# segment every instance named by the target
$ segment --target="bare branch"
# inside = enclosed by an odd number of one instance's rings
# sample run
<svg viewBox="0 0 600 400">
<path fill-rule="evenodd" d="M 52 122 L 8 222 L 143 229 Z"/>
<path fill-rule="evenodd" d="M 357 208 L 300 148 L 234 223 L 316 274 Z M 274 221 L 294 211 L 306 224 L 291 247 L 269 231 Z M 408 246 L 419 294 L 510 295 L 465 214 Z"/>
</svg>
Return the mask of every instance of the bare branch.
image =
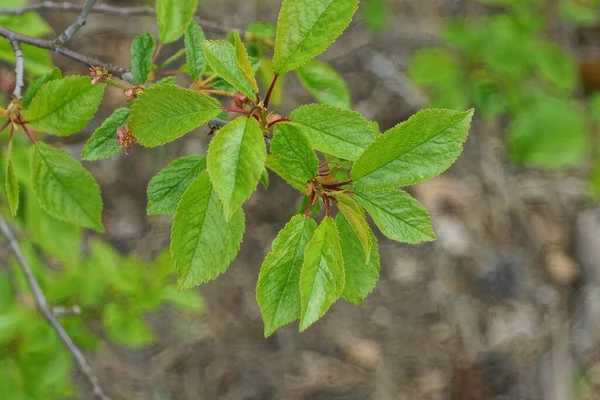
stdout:
<svg viewBox="0 0 600 400">
<path fill-rule="evenodd" d="M 65 2 L 57 2 L 45 1 L 40 3 L 31 5 L 21 8 L 6 8 L 0 9 L 0 15 L 20 15 L 34 11 L 38 12 L 42 11 L 59 12 L 82 12 L 84 6 Z M 121 17 L 124 18 L 136 16 L 156 16 L 155 10 L 151 7 L 146 6 L 134 7 L 124 7 L 100 4 L 93 7 L 90 11 L 91 14 L 101 14 Z M 207 28 L 219 32 L 239 31 L 239 29 L 223 26 L 212 21 L 204 20 L 200 18 L 195 19 L 203 28 Z"/>
<path fill-rule="evenodd" d="M 63 46 L 81 27 L 85 25 L 88 16 L 91 11 L 97 0 L 87 0 L 80 13 L 76 20 L 52 43 L 56 46 Z"/>
<path fill-rule="evenodd" d="M 92 386 L 94 395 L 103 400 L 110 400 L 104 393 L 99 384 L 99 380 L 93 373 L 92 369 L 85 359 L 84 355 L 52 313 L 44 294 L 39 285 L 12 231 L 4 219 L 0 215 L 0 229 L 8 242 L 12 253 L 16 258 L 21 269 L 31 290 L 37 307 L 45 319 L 57 334 L 65 346 L 74 358 L 80 369 Z"/>
<path fill-rule="evenodd" d="M 15 83 L 15 87 L 13 93 L 13 98 L 20 100 L 22 96 L 22 89 L 24 85 L 24 57 L 18 41 L 14 40 L 9 40 L 13 48 L 16 60 L 15 75 L 16 76 Z"/>
<path fill-rule="evenodd" d="M 67 48 L 54 46 L 52 41 L 41 39 L 39 39 L 17 33 L 0 26 L 0 37 L 4 37 L 10 41 L 14 41 L 27 44 L 53 51 L 59 54 L 89 66 L 105 67 L 112 75 L 129 82 L 133 82 L 133 78 L 129 72 L 124 68 L 105 63 L 100 61 L 83 55 Z"/>
</svg>

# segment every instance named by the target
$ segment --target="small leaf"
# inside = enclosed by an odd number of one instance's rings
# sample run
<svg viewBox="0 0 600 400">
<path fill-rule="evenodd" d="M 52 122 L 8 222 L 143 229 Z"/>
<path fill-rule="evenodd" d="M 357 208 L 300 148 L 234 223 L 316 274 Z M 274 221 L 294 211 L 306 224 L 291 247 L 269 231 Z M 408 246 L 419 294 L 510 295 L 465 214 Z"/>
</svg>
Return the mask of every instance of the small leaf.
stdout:
<svg viewBox="0 0 600 400">
<path fill-rule="evenodd" d="M 276 73 L 282 75 L 300 66 L 318 55 L 331 45 L 350 23 L 358 5 L 358 0 L 284 0 L 279 15 L 273 61 L 273 66 Z"/>
<path fill-rule="evenodd" d="M 24 117 L 34 129 L 58 136 L 67 136 L 78 132 L 87 126 L 88 122 L 93 118 L 101 102 L 106 84 L 101 83 L 92 85 L 89 77 L 81 76 L 72 76 L 61 79 L 49 81 L 42 86 L 32 101 L 28 109 L 23 112 Z"/>
<path fill-rule="evenodd" d="M 238 65 L 246 78 L 247 82 L 249 82 L 251 86 L 254 93 L 258 93 L 259 90 L 255 76 L 255 73 L 252 64 L 249 59 L 247 50 L 244 45 L 238 32 L 234 30 L 233 34 L 235 53 L 236 58 Z"/>
<path fill-rule="evenodd" d="M 130 128 L 140 144 L 147 147 L 156 147 L 177 139 L 215 117 L 221 112 L 221 107 L 218 101 L 200 93 L 169 84 L 162 84 L 153 86 L 145 90 L 134 103 L 131 110 Z"/>
<path fill-rule="evenodd" d="M 167 44 L 176 41 L 183 35 L 191 21 L 192 21 L 198 5 L 198 0 L 156 0 L 156 11 L 158 26 L 159 26 L 158 33 L 161 42 Z"/>
<path fill-rule="evenodd" d="M 361 3 L 361 9 L 364 21 L 368 28 L 374 31 L 381 31 L 389 25 L 390 19 L 393 15 L 389 2 L 386 0 L 363 0 Z"/>
<path fill-rule="evenodd" d="M 307 183 L 299 180 L 288 175 L 282 167 L 277 163 L 272 154 L 268 154 L 267 158 L 265 163 L 266 167 L 274 172 L 279 176 L 287 183 L 294 188 L 302 193 L 306 191 L 307 187 Z"/>
<path fill-rule="evenodd" d="M 53 68 L 50 72 L 44 74 L 37 78 L 27 89 L 21 101 L 21 103 L 24 108 L 28 108 L 31 102 L 36 95 L 44 84 L 51 81 L 61 79 L 62 75 L 61 71 L 57 68 Z"/>
<path fill-rule="evenodd" d="M 90 173 L 78 162 L 65 152 L 42 142 L 38 142 L 31 149 L 31 183 L 34 195 L 43 209 L 50 215 L 59 220 L 72 223 L 102 232 L 104 229 L 101 221 L 102 203 L 99 187 Z"/>
<path fill-rule="evenodd" d="M 426 181 L 438 175 L 450 167 L 462 152 L 462 144 L 466 139 L 468 134 L 473 111 L 461 112 L 438 109 L 421 110 L 407 121 L 396 126 L 377 138 L 373 144 L 364 152 L 354 165 L 351 173 L 355 189 L 362 192 L 388 189 L 399 186 L 407 186 Z"/>
<path fill-rule="evenodd" d="M 123 305 L 112 302 L 103 307 L 103 323 L 105 331 L 109 338 L 124 346 L 137 347 L 145 345 L 155 340 L 155 337 L 141 317 L 141 315 L 132 315 L 131 311 L 123 307 Z"/>
<path fill-rule="evenodd" d="M 16 216 L 18 210 L 19 204 L 19 185 L 17 177 L 14 169 L 12 163 L 12 138 L 8 144 L 6 158 L 7 156 L 6 172 L 5 181 L 5 185 L 9 207 L 12 215 Z"/>
<path fill-rule="evenodd" d="M 240 208 L 243 202 L 249 198 L 256 188 L 265 165 L 266 155 L 266 147 L 263 136 L 257 121 L 253 118 L 239 117 L 222 128 L 211 142 L 207 155 L 207 169 L 215 190 L 218 194 L 223 206 L 224 214 L 227 220 Z"/>
<path fill-rule="evenodd" d="M 546 43 L 539 49 L 538 65 L 540 72 L 545 79 L 558 87 L 564 89 L 571 90 L 577 85 L 577 70 L 574 57 L 565 51 L 561 46 L 551 43 Z"/>
<path fill-rule="evenodd" d="M 300 331 L 304 331 L 311 325 L 324 315 L 331 305 L 341 296 L 344 286 L 344 265 L 339 233 L 333 219 L 327 216 L 323 220 L 306 247 L 303 264 L 300 276 L 301 309 L 300 326 Z"/>
<path fill-rule="evenodd" d="M 266 257 L 261 267 L 256 290 L 256 296 L 265 327 L 264 331 L 265 337 L 270 336 L 276 329 L 293 321 L 300 317 L 300 276 L 307 244 L 313 235 L 317 226 L 314 220 L 301 215 L 295 215 L 279 233 L 272 245 L 272 250 Z"/>
<path fill-rule="evenodd" d="M 250 82 L 239 63 L 237 57 L 236 50 L 231 43 L 224 41 L 212 41 L 206 40 L 202 42 L 204 54 L 212 70 L 237 90 L 244 94 L 251 99 L 256 99 L 255 88 L 255 83 Z"/>
<path fill-rule="evenodd" d="M 300 107 L 290 114 L 290 118 L 295 125 L 301 127 L 313 147 L 325 153 L 349 160 L 356 161 L 375 140 L 371 125 L 357 112 L 346 110 L 334 106 L 313 104 Z"/>
<path fill-rule="evenodd" d="M 154 55 L 156 47 L 154 38 L 150 33 L 138 34 L 131 43 L 130 50 L 132 56 L 131 65 L 131 71 L 136 83 L 141 84 L 146 82 L 152 69 Z"/>
<path fill-rule="evenodd" d="M 212 280 L 225 271 L 238 252 L 243 237 L 245 226 L 245 218 L 242 210 L 238 209 L 229 221 L 226 222 L 218 196 L 214 191 L 207 172 L 203 171 L 199 176 L 186 190 L 177 208 L 174 219 L 171 235 L 171 253 L 175 261 L 178 279 L 178 289 L 184 290 L 208 281 Z"/>
<path fill-rule="evenodd" d="M 89 161 L 95 161 L 105 159 L 122 152 L 122 150 L 117 141 L 117 128 L 126 125 L 130 115 L 130 110 L 126 108 L 117 108 L 114 112 L 92 135 L 82 150 L 81 156 L 82 160 Z"/>
<path fill-rule="evenodd" d="M 357 237 L 363 249 L 363 255 L 365 257 L 365 262 L 368 263 L 371 252 L 371 248 L 373 244 L 372 237 L 370 228 L 363 215 L 355 211 L 352 207 L 348 206 L 339 201 L 338 208 L 356 237 Z"/>
<path fill-rule="evenodd" d="M 319 102 L 336 106 L 341 108 L 348 109 L 351 107 L 351 100 L 349 90 L 345 82 L 337 72 L 326 64 L 316 60 L 312 60 L 297 69 L 297 75 L 300 81 L 310 94 L 316 98 Z"/>
<path fill-rule="evenodd" d="M 206 68 L 206 61 L 201 44 L 205 39 L 204 31 L 202 29 L 195 21 L 192 21 L 185 32 L 185 44 L 188 72 L 191 77 L 195 79 L 200 79 Z"/>
<path fill-rule="evenodd" d="M 421 205 L 407 193 L 403 191 L 394 189 L 370 193 L 356 193 L 355 197 L 371 216 L 378 227 L 384 235 L 393 240 L 404 243 L 416 244 L 422 241 L 434 241 L 436 238 L 431 225 L 431 220 L 425 208 Z"/>
<path fill-rule="evenodd" d="M 189 186 L 206 168 L 206 162 L 205 157 L 198 155 L 193 155 L 179 158 L 170 163 L 151 179 L 148 185 L 147 192 L 148 200 L 147 211 L 148 215 L 175 214 L 177 206 L 185 191 Z"/>
<path fill-rule="evenodd" d="M 290 124 L 285 123 L 275 124 L 274 135 L 271 145 L 271 152 L 275 161 L 286 174 L 302 182 L 306 185 L 306 182 L 317 176 L 318 170 L 318 158 L 303 133 L 296 127 Z"/>
<path fill-rule="evenodd" d="M 345 275 L 345 283 L 342 295 L 346 300 L 357 305 L 360 304 L 373 289 L 379 279 L 380 267 L 380 258 L 378 250 L 377 240 L 370 228 L 368 232 L 372 244 L 367 262 L 365 262 L 365 256 L 364 249 L 359 238 L 350 224 L 343 214 L 338 214 L 335 221 L 340 234 L 341 247 L 344 259 Z"/>
</svg>

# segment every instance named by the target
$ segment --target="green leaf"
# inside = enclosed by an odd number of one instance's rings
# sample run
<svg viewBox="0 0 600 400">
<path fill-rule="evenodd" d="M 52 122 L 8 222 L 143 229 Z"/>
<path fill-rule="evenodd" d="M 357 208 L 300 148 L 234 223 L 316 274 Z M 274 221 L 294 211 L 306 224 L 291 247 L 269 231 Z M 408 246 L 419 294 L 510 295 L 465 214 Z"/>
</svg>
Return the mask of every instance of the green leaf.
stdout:
<svg viewBox="0 0 600 400">
<path fill-rule="evenodd" d="M 328 105 L 320 105 L 314 104 L 300 107 L 290 114 L 290 118 L 296 126 L 301 127 L 313 147 L 325 153 L 349 160 L 356 161 L 375 140 L 372 126 L 359 113 Z"/>
<path fill-rule="evenodd" d="M 360 3 L 363 18 L 368 28 L 375 31 L 379 31 L 385 28 L 389 25 L 390 18 L 393 14 L 390 6 L 388 0 L 364 0 Z"/>
<path fill-rule="evenodd" d="M 351 207 L 339 201 L 338 208 L 354 234 L 358 239 L 363 251 L 363 256 L 366 263 L 368 263 L 371 252 L 371 248 L 373 244 L 371 231 L 369 226 L 363 215 L 355 210 Z"/>
<path fill-rule="evenodd" d="M 273 24 L 261 21 L 257 21 L 250 24 L 246 29 L 246 37 L 252 40 L 270 41 L 275 38 L 276 32 L 276 28 Z"/>
<path fill-rule="evenodd" d="M 195 21 L 192 21 L 185 32 L 185 44 L 187 65 L 189 74 L 192 78 L 197 79 L 201 78 L 206 68 L 206 61 L 201 44 L 205 39 L 204 31 L 202 29 Z"/>
<path fill-rule="evenodd" d="M 238 32 L 234 30 L 233 34 L 235 54 L 236 59 L 237 63 L 244 75 L 247 81 L 251 86 L 254 93 L 258 93 L 259 90 L 255 76 L 255 73 L 252 64 L 249 59 L 247 50 L 244 45 Z"/>
<path fill-rule="evenodd" d="M 158 33 L 161 42 L 165 44 L 173 42 L 177 40 L 183 35 L 193 18 L 198 5 L 198 0 L 156 0 L 156 11 L 158 26 L 159 26 Z"/>
<path fill-rule="evenodd" d="M 6 157 L 7 157 L 6 171 L 5 182 L 5 186 L 9 207 L 12 215 L 16 216 L 18 210 L 19 204 L 19 185 L 17 177 L 14 169 L 12 163 L 12 138 L 8 144 L 7 153 Z"/>
<path fill-rule="evenodd" d="M 257 121 L 253 118 L 239 117 L 222 128 L 211 142 L 207 154 L 207 169 L 215 190 L 218 194 L 223 205 L 224 215 L 228 221 L 256 189 L 265 165 L 266 155 L 266 147 L 263 136 Z"/>
<path fill-rule="evenodd" d="M 276 329 L 293 321 L 300 317 L 300 272 L 302 268 L 307 244 L 313 235 L 317 227 L 314 220 L 301 215 L 295 215 L 278 234 L 272 245 L 272 249 L 263 262 L 258 279 L 256 291 L 256 296 L 265 327 L 264 331 L 265 337 L 270 336 Z"/>
<path fill-rule="evenodd" d="M 117 128 L 126 125 L 130 115 L 130 110 L 126 108 L 117 108 L 110 117 L 106 119 L 102 125 L 95 131 L 82 149 L 81 158 L 86 161 L 95 161 L 105 159 L 122 152 L 122 150 L 117 141 Z"/>
<path fill-rule="evenodd" d="M 185 191 L 189 186 L 206 168 L 206 160 L 203 156 L 197 155 L 186 156 L 179 158 L 170 163 L 151 179 L 148 185 L 147 191 L 148 199 L 147 211 L 148 215 L 171 214 L 175 214 L 177 206 Z"/>
<path fill-rule="evenodd" d="M 299 180 L 288 175 L 285 171 L 277 162 L 274 158 L 272 154 L 268 154 L 267 158 L 265 163 L 266 167 L 274 172 L 279 176 L 287 183 L 294 188 L 302 193 L 306 191 L 307 187 L 307 183 Z"/>
<path fill-rule="evenodd" d="M 160 84 L 145 90 L 134 103 L 131 110 L 130 128 L 140 144 L 147 147 L 156 147 L 177 139 L 217 116 L 221 111 L 221 107 L 218 101 L 206 95 L 171 84 Z"/>
<path fill-rule="evenodd" d="M 283 123 L 275 125 L 274 132 L 274 136 L 271 145 L 271 152 L 275 161 L 280 167 L 286 175 L 292 177 L 301 182 L 306 186 L 306 182 L 317 176 L 318 170 L 318 159 L 304 134 L 296 127 L 291 124 Z"/>
<path fill-rule="evenodd" d="M 57 80 L 62 78 L 62 74 L 59 68 L 53 68 L 51 72 L 46 73 L 42 75 L 31 84 L 27 89 L 22 99 L 21 103 L 24 108 L 28 108 L 31 102 L 36 95 L 44 84 L 51 81 Z"/>
<path fill-rule="evenodd" d="M 238 252 L 244 234 L 245 222 L 243 211 L 239 208 L 228 222 L 226 220 L 217 193 L 214 191 L 207 172 L 205 170 L 186 190 L 177 208 L 174 219 L 171 236 L 171 253 L 175 261 L 178 279 L 178 286 L 180 290 L 187 289 L 213 279 L 225 271 Z"/>
<path fill-rule="evenodd" d="M 332 217 L 326 216 L 316 231 L 306 247 L 305 256 L 300 276 L 301 311 L 300 322 L 300 331 L 304 331 L 311 325 L 324 315 L 329 308 L 343 293 L 345 272 L 339 233 Z"/>
<path fill-rule="evenodd" d="M 81 76 L 71 76 L 65 78 L 51 81 L 44 84 L 33 99 L 28 109 L 23 112 L 24 117 L 34 129 L 58 136 L 67 136 L 78 132 L 87 126 L 88 122 L 92 119 L 102 101 L 104 90 L 106 85 L 102 83 L 92 85 L 89 77 Z"/>
<path fill-rule="evenodd" d="M 416 84 L 429 87 L 440 87 L 445 88 L 454 87 L 462 82 L 463 76 L 463 68 L 457 58 L 451 53 L 444 48 L 428 47 L 417 52 L 410 62 L 409 71 L 409 76 Z"/>
<path fill-rule="evenodd" d="M 236 50 L 231 43 L 224 41 L 212 41 L 206 40 L 202 42 L 204 54 L 212 70 L 237 90 L 244 94 L 251 99 L 256 99 L 255 87 L 255 83 L 250 82 L 248 77 L 244 72 L 238 61 Z"/>
<path fill-rule="evenodd" d="M 403 191 L 394 189 L 370 193 L 356 193 L 355 196 L 361 205 L 367 210 L 382 233 L 389 238 L 403 243 L 416 244 L 422 241 L 432 241 L 436 239 L 435 233 L 433 231 L 430 218 L 425 208 L 421 205 L 407 193 Z"/>
<path fill-rule="evenodd" d="M 154 38 L 150 33 L 138 34 L 131 43 L 130 50 L 132 56 L 131 65 L 131 71 L 136 83 L 141 84 L 146 82 L 153 66 L 153 58 L 156 47 Z"/>
<path fill-rule="evenodd" d="M 576 105 L 542 95 L 529 106 L 523 106 L 514 117 L 509 126 L 507 138 L 509 154 L 514 162 L 521 164 L 554 168 L 562 168 L 568 166 L 579 165 L 584 161 L 590 147 L 587 123 L 581 111 Z"/>
<path fill-rule="evenodd" d="M 373 144 L 364 152 L 354 165 L 351 173 L 355 189 L 362 192 L 382 190 L 400 186 L 408 186 L 428 180 L 438 175 L 450 167 L 462 152 L 462 144 L 467 138 L 473 111 L 461 112 L 438 109 L 421 110 L 407 121 L 396 126 L 377 138 Z"/>
<path fill-rule="evenodd" d="M 132 315 L 131 311 L 124 308 L 122 304 L 111 302 L 103 308 L 103 324 L 106 332 L 109 338 L 115 341 L 119 344 L 127 346 L 136 347 L 145 345 L 155 340 L 155 337 L 141 317 L 141 315 Z"/>
<path fill-rule="evenodd" d="M 260 182 L 264 187 L 266 189 L 270 188 L 269 187 L 269 176 L 268 169 L 265 167 L 263 170 L 263 171 L 260 178 Z"/>
<path fill-rule="evenodd" d="M 297 69 L 297 75 L 301 83 L 311 95 L 315 97 L 319 102 L 336 106 L 346 109 L 351 108 L 351 101 L 349 89 L 341 76 L 333 69 L 326 64 L 315 60 L 311 60 Z"/>
<path fill-rule="evenodd" d="M 318 55 L 331 45 L 349 24 L 358 5 L 358 0 L 284 0 L 279 14 L 275 47 L 273 61 L 273 66 L 276 73 L 282 75 L 300 66 Z"/>
<path fill-rule="evenodd" d="M 561 47 L 552 43 L 546 43 L 542 46 L 540 46 L 538 62 L 540 72 L 546 80 L 560 88 L 570 90 L 574 89 L 577 83 L 577 69 L 574 61 L 574 57 L 570 55 Z"/>
<path fill-rule="evenodd" d="M 59 220 L 72 223 L 102 232 L 104 229 L 101 221 L 102 203 L 99 187 L 90 173 L 78 162 L 65 152 L 42 142 L 38 142 L 31 149 L 31 183 L 34 195 L 43 209 L 50 215 Z"/>
<path fill-rule="evenodd" d="M 340 234 L 340 240 L 344 260 L 345 274 L 345 283 L 342 295 L 346 300 L 357 305 L 360 304 L 373 289 L 379 279 L 380 267 L 380 258 L 378 250 L 377 240 L 373 233 L 369 228 L 368 232 L 372 244 L 368 257 L 366 257 L 362 243 L 355 231 L 343 214 L 338 214 L 335 221 Z"/>
</svg>

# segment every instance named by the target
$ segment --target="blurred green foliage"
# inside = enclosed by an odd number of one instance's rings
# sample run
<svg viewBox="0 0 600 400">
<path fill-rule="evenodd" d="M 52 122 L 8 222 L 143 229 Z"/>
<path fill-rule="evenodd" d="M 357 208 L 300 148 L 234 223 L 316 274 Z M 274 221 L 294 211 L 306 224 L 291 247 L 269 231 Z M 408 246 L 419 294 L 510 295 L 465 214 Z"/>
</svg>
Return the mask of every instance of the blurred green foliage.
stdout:
<svg viewBox="0 0 600 400">
<path fill-rule="evenodd" d="M 570 29 L 597 23 L 600 17 L 598 0 L 568 0 L 557 2 L 546 0 L 481 0 L 479 2 L 491 5 L 490 12 L 475 19 L 458 19 L 447 22 L 443 31 L 444 46 L 425 48 L 416 53 L 410 65 L 410 76 L 414 82 L 426 89 L 434 106 L 465 110 L 473 105 L 484 118 L 508 118 L 506 138 L 510 159 L 517 164 L 556 169 L 581 165 L 591 158 L 595 166 L 590 179 L 590 194 L 597 196 L 600 191 L 600 156 L 591 146 L 600 118 L 598 96 L 592 96 L 589 100 L 582 97 L 576 60 L 569 50 L 549 38 L 552 25 L 559 21 Z"/>
<path fill-rule="evenodd" d="M 29 165 L 28 144 L 20 134 L 13 139 L 13 162 L 21 184 L 20 207 L 14 223 L 19 229 L 23 252 L 50 304 L 68 309 L 75 306 L 81 309 L 81 314 L 60 316 L 59 320 L 79 347 L 88 351 L 98 350 L 107 342 L 130 348 L 137 348 L 150 343 L 156 338 L 145 320 L 145 314 L 167 304 L 184 312 L 197 312 L 202 309 L 202 299 L 196 291 L 178 292 L 173 277 L 174 265 L 168 252 L 161 253 L 151 262 L 122 256 L 107 243 L 95 237 L 86 238 L 81 228 L 55 219 L 43 212 L 33 197 L 29 184 Z M 71 380 L 73 369 L 71 356 L 49 325 L 36 310 L 33 297 L 16 261 L 11 258 L 11 262 L 0 269 L 0 399 L 57 399 L 75 395 L 75 388 Z M 8 217 L 10 213 L 4 200 L 1 213 Z M 0 161 L 4 166 L 6 160 L 3 152 Z"/>
</svg>

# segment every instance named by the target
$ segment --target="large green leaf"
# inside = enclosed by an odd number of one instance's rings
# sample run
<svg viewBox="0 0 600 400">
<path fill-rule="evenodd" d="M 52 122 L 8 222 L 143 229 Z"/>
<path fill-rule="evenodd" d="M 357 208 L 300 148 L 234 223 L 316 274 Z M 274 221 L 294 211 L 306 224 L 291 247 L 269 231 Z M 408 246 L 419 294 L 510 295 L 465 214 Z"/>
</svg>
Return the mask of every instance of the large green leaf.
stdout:
<svg viewBox="0 0 600 400">
<path fill-rule="evenodd" d="M 177 40 L 183 35 L 189 24 L 193 19 L 196 10 L 198 5 L 198 0 L 156 0 L 156 11 L 158 26 L 159 26 L 158 33 L 161 42 L 165 44 L 173 42 Z"/>
<path fill-rule="evenodd" d="M 332 217 L 326 216 L 307 245 L 300 277 L 301 308 L 300 325 L 300 331 L 304 331 L 311 325 L 324 315 L 329 308 L 343 293 L 345 275 L 343 259 L 339 233 Z"/>
<path fill-rule="evenodd" d="M 290 114 L 290 119 L 303 130 L 314 148 L 329 154 L 352 161 L 357 160 L 375 140 L 372 126 L 359 113 L 328 105 L 321 105 L 313 104 L 300 107 Z"/>
<path fill-rule="evenodd" d="M 51 81 L 61 79 L 62 75 L 61 70 L 57 68 L 53 68 L 51 72 L 46 73 L 42 75 L 38 78 L 31 84 L 30 84 L 22 98 L 21 103 L 24 108 L 28 108 L 31 102 L 36 95 L 44 84 Z"/>
<path fill-rule="evenodd" d="M 154 38 L 150 33 L 138 34 L 131 43 L 130 50 L 132 56 L 131 65 L 131 73 L 137 83 L 142 84 L 146 82 L 152 69 L 154 52 L 156 47 Z"/>
<path fill-rule="evenodd" d="M 365 218 L 361 213 L 356 211 L 352 206 L 347 205 L 342 202 L 338 202 L 338 208 L 354 234 L 358 239 L 361 246 L 362 245 L 364 261 L 368 264 L 371 253 L 371 249 L 373 245 L 373 236 Z"/>
<path fill-rule="evenodd" d="M 151 179 L 148 185 L 147 192 L 148 198 L 147 211 L 148 215 L 169 214 L 174 214 L 178 204 L 183 194 L 187 188 L 206 168 L 206 161 L 205 157 L 198 155 L 193 155 L 179 158 L 170 163 Z"/>
<path fill-rule="evenodd" d="M 259 90 L 255 75 L 255 72 L 252 63 L 251 63 L 245 46 L 244 45 L 238 32 L 234 30 L 233 35 L 235 54 L 238 65 L 246 78 L 246 79 L 251 86 L 254 93 L 258 93 Z"/>
<path fill-rule="evenodd" d="M 215 190 L 218 194 L 223 206 L 224 214 L 227 220 L 239 209 L 244 201 L 255 191 L 265 165 L 266 157 L 266 147 L 260 127 L 255 119 L 246 117 L 239 117 L 222 128 L 211 142 L 207 155 L 207 168 Z"/>
<path fill-rule="evenodd" d="M 89 77 L 81 76 L 71 76 L 61 79 L 49 81 L 42 86 L 31 102 L 29 108 L 22 113 L 24 117 L 34 129 L 58 136 L 67 136 L 78 132 L 83 129 L 94 116 L 101 102 L 106 84 L 100 83 L 93 86 Z"/>
<path fill-rule="evenodd" d="M 259 276 L 256 291 L 256 296 L 265 327 L 264 332 L 266 337 L 272 334 L 276 329 L 293 321 L 300 317 L 300 273 L 304 260 L 304 256 L 307 244 L 312 237 L 317 226 L 313 219 L 300 215 L 296 215 L 290 221 L 279 233 L 272 245 L 272 249 L 263 262 Z"/>
<path fill-rule="evenodd" d="M 400 242 L 414 244 L 424 241 L 434 241 L 436 237 L 431 225 L 431 221 L 426 209 L 408 194 L 403 191 L 395 189 L 387 190 L 370 193 L 356 193 L 355 197 L 371 216 L 376 224 L 384 235 L 393 240 Z"/>
<path fill-rule="evenodd" d="M 8 144 L 7 152 L 6 156 L 7 160 L 6 165 L 5 187 L 10 211 L 13 216 L 16 216 L 18 210 L 19 204 L 19 186 L 17 177 L 14 168 L 12 164 L 12 140 L 10 140 Z"/>
<path fill-rule="evenodd" d="M 399 186 L 406 186 L 422 182 L 432 178 L 449 168 L 459 156 L 462 150 L 462 144 L 467 138 L 473 111 L 461 112 L 439 109 L 429 109 L 421 111 L 414 115 L 407 121 L 396 126 L 377 138 L 375 142 L 364 152 L 354 165 L 351 174 L 356 189 L 363 192 L 387 189 Z"/>
<path fill-rule="evenodd" d="M 221 107 L 218 101 L 203 94 L 189 90 L 170 84 L 160 84 L 145 90 L 134 103 L 131 110 L 131 117 L 129 125 L 134 135 L 140 144 L 147 147 L 156 147 L 177 139 L 215 117 L 221 112 Z"/>
<path fill-rule="evenodd" d="M 175 261 L 178 279 L 178 286 L 180 290 L 186 289 L 214 279 L 226 270 L 238 251 L 243 237 L 245 226 L 245 218 L 242 210 L 238 209 L 229 221 L 226 222 L 218 196 L 214 191 L 207 172 L 203 171 L 199 176 L 186 190 L 177 208 L 174 219 L 171 235 L 171 253 Z"/>
<path fill-rule="evenodd" d="M 310 94 L 312 94 L 319 102 L 336 106 L 346 109 L 351 108 L 351 100 L 349 90 L 345 82 L 337 72 L 326 64 L 316 60 L 312 60 L 298 68 L 297 75 L 300 81 Z"/>
<path fill-rule="evenodd" d="M 126 108 L 117 108 L 110 117 L 106 119 L 102 125 L 95 131 L 82 149 L 81 158 L 86 161 L 95 161 L 108 158 L 122 152 L 122 150 L 117 141 L 117 128 L 125 125 L 130 115 L 130 110 Z"/>
<path fill-rule="evenodd" d="M 202 29 L 195 21 L 192 21 L 185 32 L 185 44 L 187 65 L 189 74 L 192 78 L 197 79 L 201 78 L 206 68 L 206 61 L 201 44 L 205 39 L 204 31 Z"/>
<path fill-rule="evenodd" d="M 588 153 L 590 144 L 587 124 L 585 118 L 580 109 L 576 105 L 546 96 L 542 95 L 531 104 L 521 108 L 512 121 L 508 129 L 508 142 L 509 154 L 514 162 L 527 165 L 557 168 L 581 164 Z"/>
<path fill-rule="evenodd" d="M 362 302 L 367 295 L 372 291 L 379 279 L 380 263 L 377 241 L 373 233 L 369 228 L 368 233 L 373 244 L 370 249 L 370 255 L 366 257 L 361 239 L 357 235 L 355 231 L 343 214 L 338 214 L 335 221 L 340 234 L 341 246 L 344 260 L 345 274 L 345 283 L 342 295 L 346 300 L 358 305 Z M 368 261 L 364 262 L 367 257 Z"/>
<path fill-rule="evenodd" d="M 31 183 L 34 195 L 43 209 L 50 215 L 59 220 L 72 223 L 102 232 L 104 229 L 101 221 L 102 203 L 99 187 L 90 173 L 78 162 L 65 152 L 42 142 L 38 142 L 31 149 Z"/>
<path fill-rule="evenodd" d="M 236 50 L 231 43 L 224 41 L 214 41 L 204 40 L 202 43 L 204 54 L 212 70 L 237 90 L 244 94 L 251 99 L 256 99 L 255 88 L 256 81 L 250 82 L 248 77 L 244 72 L 238 61 Z"/>
<path fill-rule="evenodd" d="M 284 123 L 276 125 L 274 129 L 274 136 L 271 145 L 271 152 L 275 161 L 284 172 L 286 176 L 290 176 L 304 183 L 317 176 L 318 170 L 318 159 L 315 153 L 304 134 L 296 127 L 290 124 Z"/>
<path fill-rule="evenodd" d="M 273 61 L 273 66 L 276 73 L 281 75 L 295 69 L 324 51 L 328 47 L 332 44 L 335 40 L 350 23 L 353 15 L 357 8 L 358 0 L 284 0 L 279 14 L 275 47 Z"/>
</svg>

